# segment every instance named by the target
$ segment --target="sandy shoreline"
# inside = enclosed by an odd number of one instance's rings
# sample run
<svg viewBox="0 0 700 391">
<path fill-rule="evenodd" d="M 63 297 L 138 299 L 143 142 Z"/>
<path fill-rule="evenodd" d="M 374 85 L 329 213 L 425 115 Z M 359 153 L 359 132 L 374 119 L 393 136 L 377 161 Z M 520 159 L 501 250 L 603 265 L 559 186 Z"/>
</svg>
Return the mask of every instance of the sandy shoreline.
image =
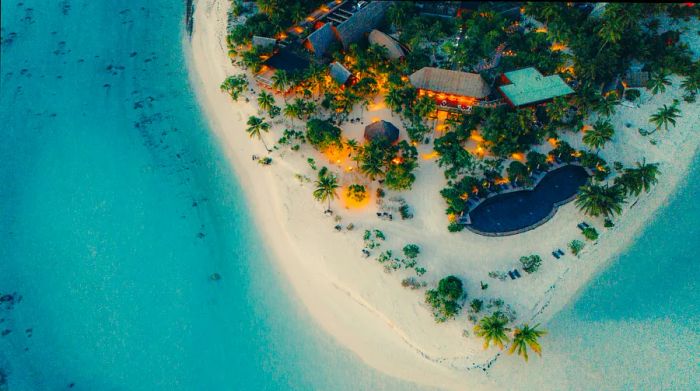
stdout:
<svg viewBox="0 0 700 391">
<path fill-rule="evenodd" d="M 489 384 L 481 370 L 455 371 L 487 362 L 496 354 L 496 349 L 484 352 L 479 341 L 461 336 L 462 329 L 469 329 L 464 315 L 446 324 L 436 325 L 422 303 L 422 291 L 411 291 L 400 286 L 401 275 L 383 273 L 377 262 L 361 258 L 361 230 L 377 227 L 388 233 L 387 247 L 398 249 L 404 243 L 418 243 L 433 260 L 427 260 L 429 285 L 450 272 L 462 276 L 472 298 L 480 279 L 490 284 L 489 295 L 500 297 L 517 308 L 520 320 L 528 320 L 536 314 L 538 323 L 548 320 L 582 290 L 590 279 L 602 270 L 630 245 L 661 206 L 665 205 L 684 176 L 698 148 L 698 109 L 682 104 L 683 118 L 654 148 L 648 148 L 648 141 L 638 135 L 634 126 L 628 130 L 619 125 L 615 144 L 604 150 L 602 155 L 623 156 L 626 166 L 646 155 L 648 162 L 660 162 L 662 174 L 659 183 L 650 194 L 643 194 L 632 209 L 626 209 L 612 230 L 604 231 L 600 222 L 586 217 L 602 234 L 596 245 L 588 244 L 579 260 L 568 254 L 563 262 L 545 261 L 542 272 L 516 282 L 502 282 L 486 278 L 487 271 L 514 266 L 513 261 L 524 252 L 545 254 L 575 238 L 582 239 L 575 224 L 585 219 L 571 203 L 563 206 L 551 220 L 535 230 L 508 238 L 488 238 L 465 232 L 449 235 L 445 228 L 442 201 L 437 193 L 440 183 L 430 179 L 440 174 L 435 164 L 421 162 L 415 186 L 419 190 L 404 196 L 416 209 L 416 219 L 410 223 L 389 223 L 371 220 L 373 210 L 344 215 L 343 223 L 353 222 L 358 228 L 353 232 L 334 232 L 335 221 L 321 213 L 324 207 L 311 199 L 311 187 L 295 180 L 294 173 L 310 175 L 304 157 L 290 152 L 273 152 L 273 166 L 262 167 L 250 159 L 252 154 L 265 155 L 264 147 L 256 140 L 250 140 L 244 130 L 247 117 L 258 113 L 254 100 L 234 102 L 217 88 L 226 76 L 243 72 L 230 64 L 225 43 L 226 14 L 229 2 L 225 0 L 197 0 L 195 4 L 193 32 L 190 43 L 185 43 L 191 79 L 202 107 L 245 192 L 252 213 L 271 254 L 312 316 L 324 329 L 368 364 L 386 373 L 420 383 L 454 389 Z M 612 121 L 617 124 L 632 119 L 640 128 L 648 105 L 652 110 L 674 98 L 672 90 L 635 110 L 620 106 Z M 269 141 L 279 138 L 278 126 L 273 126 L 273 131 L 264 137 Z M 446 237 L 444 244 L 432 239 Z"/>
</svg>

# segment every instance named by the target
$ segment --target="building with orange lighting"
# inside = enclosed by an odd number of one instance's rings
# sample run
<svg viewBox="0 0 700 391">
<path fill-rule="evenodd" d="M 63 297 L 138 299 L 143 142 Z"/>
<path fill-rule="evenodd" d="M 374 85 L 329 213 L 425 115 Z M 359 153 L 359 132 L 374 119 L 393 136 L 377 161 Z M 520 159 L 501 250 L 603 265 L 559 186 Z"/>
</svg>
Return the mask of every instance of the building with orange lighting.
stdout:
<svg viewBox="0 0 700 391">
<path fill-rule="evenodd" d="M 409 78 L 411 84 L 418 89 L 419 96 L 427 96 L 434 99 L 439 109 L 450 111 L 465 111 L 479 102 L 486 100 L 491 93 L 491 89 L 480 74 L 463 72 L 430 67 L 425 67 L 411 74 Z"/>
</svg>

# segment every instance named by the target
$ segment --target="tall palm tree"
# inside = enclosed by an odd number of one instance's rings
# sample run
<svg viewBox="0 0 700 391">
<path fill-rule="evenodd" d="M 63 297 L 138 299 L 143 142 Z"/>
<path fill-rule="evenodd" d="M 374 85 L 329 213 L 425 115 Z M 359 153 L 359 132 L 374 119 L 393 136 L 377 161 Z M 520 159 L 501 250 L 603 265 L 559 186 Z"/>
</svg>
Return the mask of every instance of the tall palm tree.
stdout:
<svg viewBox="0 0 700 391">
<path fill-rule="evenodd" d="M 524 324 L 514 330 L 513 342 L 509 350 L 509 354 L 512 354 L 517 351 L 517 354 L 523 357 L 525 361 L 528 361 L 528 347 L 541 356 L 541 347 L 538 341 L 538 338 L 548 333 L 544 330 L 538 330 L 539 324 L 531 327 L 527 324 Z"/>
<path fill-rule="evenodd" d="M 267 112 L 269 112 L 272 107 L 275 103 L 274 98 L 272 95 L 264 91 L 262 91 L 258 97 L 257 100 L 258 104 L 260 108 L 261 109 Z"/>
<path fill-rule="evenodd" d="M 647 163 L 644 159 L 641 163 L 639 162 L 636 163 L 637 168 L 628 168 L 624 170 L 623 174 L 615 179 L 615 183 L 621 186 L 627 194 L 638 196 L 642 191 L 649 192 L 652 186 L 658 182 L 657 176 L 659 175 L 658 164 L 656 163 Z"/>
<path fill-rule="evenodd" d="M 697 94 L 700 89 L 700 71 L 696 71 L 692 74 L 687 76 L 686 77 L 681 84 L 681 87 L 686 90 L 687 93 L 692 94 Z"/>
<path fill-rule="evenodd" d="M 608 142 L 611 141 L 614 134 L 614 129 L 612 124 L 608 121 L 603 121 L 599 120 L 594 124 L 593 128 L 586 131 L 582 139 L 585 144 L 592 148 L 594 148 L 598 151 L 602 147 Z"/>
<path fill-rule="evenodd" d="M 569 107 L 567 100 L 563 97 L 555 97 L 546 107 L 546 111 L 549 118 L 552 122 L 559 123 L 565 116 Z"/>
<path fill-rule="evenodd" d="M 388 107 L 391 109 L 392 113 L 400 113 L 403 100 L 400 89 L 395 88 L 390 88 L 386 95 L 385 94 L 384 100 Z"/>
<path fill-rule="evenodd" d="M 319 178 L 315 182 L 316 189 L 312 192 L 314 197 L 318 202 L 328 201 L 328 210 L 330 210 L 330 202 L 337 197 L 337 188 L 339 187 L 336 176 L 333 173 L 329 174 L 319 175 Z"/>
<path fill-rule="evenodd" d="M 675 127 L 676 123 L 676 119 L 680 117 L 680 111 L 677 107 L 677 101 L 675 101 L 670 107 L 665 104 L 655 113 L 651 115 L 649 121 L 656 125 L 656 129 L 648 134 L 650 134 L 655 132 L 663 126 L 666 131 L 668 131 L 668 125 L 669 123 Z"/>
<path fill-rule="evenodd" d="M 292 120 L 292 127 L 294 124 L 294 118 L 299 118 L 300 116 L 300 108 L 297 104 L 293 103 L 291 104 L 287 103 L 283 111 L 284 116 Z"/>
<path fill-rule="evenodd" d="M 277 90 L 283 93 L 284 98 L 286 103 L 286 92 L 290 85 L 290 80 L 288 75 L 286 71 L 278 69 L 275 72 L 272 77 L 272 87 Z"/>
<path fill-rule="evenodd" d="M 474 331 L 476 335 L 484 339 L 484 349 L 487 349 L 491 343 L 492 343 L 502 349 L 504 344 L 509 340 L 506 334 L 510 329 L 506 327 L 508 320 L 501 312 L 495 312 L 490 316 L 486 316 L 481 319 L 478 324 L 474 326 Z"/>
<path fill-rule="evenodd" d="M 613 93 L 608 94 L 600 99 L 598 101 L 595 108 L 598 113 L 603 116 L 608 117 L 615 114 L 615 106 L 619 105 L 620 101 L 618 96 L 616 92 L 611 92 Z"/>
<path fill-rule="evenodd" d="M 246 131 L 251 138 L 255 137 L 262 141 L 263 144 L 267 151 L 270 151 L 265 142 L 262 136 L 261 132 L 268 132 L 270 128 L 270 124 L 266 122 L 262 119 L 255 116 L 251 116 L 247 122 L 248 128 L 247 126 Z"/>
<path fill-rule="evenodd" d="M 653 74 L 649 79 L 647 83 L 647 88 L 649 88 L 655 96 L 658 92 L 664 93 L 666 90 L 666 86 L 671 85 L 671 82 L 668 76 L 668 71 L 663 69 L 658 72 Z"/>
<path fill-rule="evenodd" d="M 590 216 L 595 217 L 602 215 L 606 217 L 610 217 L 615 214 L 620 214 L 622 210 L 622 204 L 625 200 L 624 190 L 618 185 L 611 186 L 605 185 L 599 185 L 589 184 L 581 187 L 575 201 L 576 206 Z"/>
<path fill-rule="evenodd" d="M 600 48 L 598 54 L 609 43 L 615 43 L 621 40 L 624 29 L 623 25 L 617 17 L 612 17 L 604 20 L 597 32 L 598 36 L 603 40 L 603 44 Z"/>
</svg>

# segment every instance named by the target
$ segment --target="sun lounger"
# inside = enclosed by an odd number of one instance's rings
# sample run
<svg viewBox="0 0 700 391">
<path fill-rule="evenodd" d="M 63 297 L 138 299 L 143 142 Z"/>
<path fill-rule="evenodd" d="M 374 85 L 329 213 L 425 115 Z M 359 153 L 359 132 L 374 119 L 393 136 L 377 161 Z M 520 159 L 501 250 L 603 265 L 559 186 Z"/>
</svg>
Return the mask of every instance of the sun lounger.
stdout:
<svg viewBox="0 0 700 391">
<path fill-rule="evenodd" d="M 516 277 L 516 278 L 520 278 L 521 276 L 518 270 L 516 269 L 512 271 L 513 275 L 517 276 Z"/>
<path fill-rule="evenodd" d="M 559 249 L 557 251 L 560 256 L 564 256 L 565 254 L 565 252 L 563 250 Z"/>
<path fill-rule="evenodd" d="M 583 223 L 579 223 L 577 226 L 579 229 L 583 231 L 585 228 L 585 227 Z"/>
<path fill-rule="evenodd" d="M 557 259 L 561 258 L 560 257 L 560 256 L 557 251 L 553 251 L 551 254 Z"/>
<path fill-rule="evenodd" d="M 513 271 L 509 271 L 508 274 L 513 281 L 515 278 L 516 278 L 512 272 Z"/>
</svg>

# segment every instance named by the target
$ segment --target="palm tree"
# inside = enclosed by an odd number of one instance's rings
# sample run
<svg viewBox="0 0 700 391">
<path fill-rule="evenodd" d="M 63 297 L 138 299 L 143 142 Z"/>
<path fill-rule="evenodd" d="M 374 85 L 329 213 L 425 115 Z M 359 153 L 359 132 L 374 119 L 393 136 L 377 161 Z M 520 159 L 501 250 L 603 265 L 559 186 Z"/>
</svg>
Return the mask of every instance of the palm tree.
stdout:
<svg viewBox="0 0 700 391">
<path fill-rule="evenodd" d="M 278 69 L 275 72 L 272 77 L 272 87 L 277 90 L 283 93 L 284 98 L 286 103 L 286 92 L 290 86 L 290 82 L 289 77 L 286 71 Z"/>
<path fill-rule="evenodd" d="M 681 86 L 687 93 L 692 94 L 697 94 L 700 89 L 700 72 L 698 70 L 692 74 L 687 76 L 686 77 L 681 84 Z"/>
<path fill-rule="evenodd" d="M 610 217 L 615 214 L 620 214 L 622 209 L 621 205 L 625 200 L 624 190 L 618 185 L 611 186 L 605 185 L 599 185 L 589 184 L 581 187 L 575 201 L 576 206 L 590 216 L 595 217 L 602 215 L 606 217 Z"/>
<path fill-rule="evenodd" d="M 599 120 L 594 124 L 593 128 L 586 131 L 582 139 L 585 144 L 592 148 L 594 148 L 598 151 L 602 147 L 608 142 L 611 141 L 614 134 L 614 129 L 612 125 L 609 121 L 603 121 Z"/>
<path fill-rule="evenodd" d="M 620 101 L 618 96 L 616 92 L 611 92 L 613 93 L 608 94 L 597 101 L 596 108 L 595 108 L 598 113 L 606 117 L 610 117 L 610 116 L 615 114 L 615 106 L 619 105 Z"/>
<path fill-rule="evenodd" d="M 508 320 L 501 312 L 495 312 L 490 316 L 486 316 L 481 319 L 478 324 L 474 326 L 474 331 L 477 336 L 484 338 L 484 349 L 487 349 L 491 343 L 503 349 L 503 345 L 508 342 L 508 338 L 506 334 L 510 329 L 506 327 Z"/>
<path fill-rule="evenodd" d="M 609 43 L 615 43 L 621 40 L 624 28 L 617 17 L 615 17 L 604 20 L 599 29 L 597 33 L 600 38 L 603 39 L 603 44 L 597 53 L 600 53 L 605 46 Z"/>
<path fill-rule="evenodd" d="M 272 107 L 275 103 L 274 98 L 272 95 L 264 91 L 262 91 L 258 97 L 257 100 L 258 104 L 260 108 L 261 109 L 267 112 L 269 112 Z"/>
<path fill-rule="evenodd" d="M 548 116 L 551 121 L 555 123 L 559 123 L 565 116 L 569 107 L 567 100 L 563 97 L 555 97 L 546 107 L 546 111 Z"/>
<path fill-rule="evenodd" d="M 255 137 L 262 141 L 264 146 L 268 152 L 270 151 L 265 142 L 262 136 L 261 132 L 268 132 L 270 128 L 270 124 L 266 122 L 262 119 L 255 116 L 251 116 L 247 122 L 248 128 L 247 126 L 246 131 L 251 138 Z"/>
<path fill-rule="evenodd" d="M 319 175 L 319 179 L 314 182 L 316 187 L 313 193 L 314 198 L 319 202 L 328 201 L 328 210 L 330 210 L 330 203 L 337 195 L 336 189 L 339 187 L 336 176 L 333 174 L 325 174 L 323 175 Z"/>
<path fill-rule="evenodd" d="M 292 122 L 292 127 L 294 123 L 294 118 L 299 118 L 300 114 L 300 108 L 297 104 L 293 103 L 291 104 L 287 103 L 285 107 L 283 113 L 285 117 L 289 118 Z"/>
<path fill-rule="evenodd" d="M 666 86 L 671 85 L 671 81 L 668 77 L 668 71 L 663 69 L 658 72 L 653 74 L 650 78 L 647 83 L 647 88 L 651 89 L 652 93 L 655 95 L 660 92 L 663 93 L 666 91 Z"/>
<path fill-rule="evenodd" d="M 541 347 L 538 341 L 538 338 L 548 333 L 547 331 L 541 330 L 537 330 L 538 324 L 532 327 L 527 324 L 525 324 L 515 329 L 513 338 L 513 342 L 509 350 L 509 354 L 512 354 L 517 351 L 517 354 L 522 356 L 528 362 L 528 347 L 541 356 Z"/>
<path fill-rule="evenodd" d="M 675 101 L 670 107 L 665 104 L 655 113 L 651 115 L 649 121 L 656 125 L 655 130 L 647 134 L 651 134 L 655 132 L 663 126 L 666 131 L 668 131 L 668 125 L 670 122 L 675 128 L 676 122 L 676 118 L 680 118 L 680 111 L 677 107 L 677 101 Z"/>
<path fill-rule="evenodd" d="M 390 88 L 386 95 L 385 94 L 384 100 L 388 107 L 391 109 L 392 113 L 400 113 L 403 100 L 400 90 L 395 88 Z"/>
<path fill-rule="evenodd" d="M 649 192 L 652 186 L 658 182 L 657 176 L 659 175 L 658 164 L 656 163 L 651 163 L 647 164 L 645 160 L 636 163 L 637 168 L 629 168 L 625 169 L 624 173 L 615 179 L 615 184 L 622 186 L 627 194 L 638 196 L 642 191 Z"/>
</svg>

